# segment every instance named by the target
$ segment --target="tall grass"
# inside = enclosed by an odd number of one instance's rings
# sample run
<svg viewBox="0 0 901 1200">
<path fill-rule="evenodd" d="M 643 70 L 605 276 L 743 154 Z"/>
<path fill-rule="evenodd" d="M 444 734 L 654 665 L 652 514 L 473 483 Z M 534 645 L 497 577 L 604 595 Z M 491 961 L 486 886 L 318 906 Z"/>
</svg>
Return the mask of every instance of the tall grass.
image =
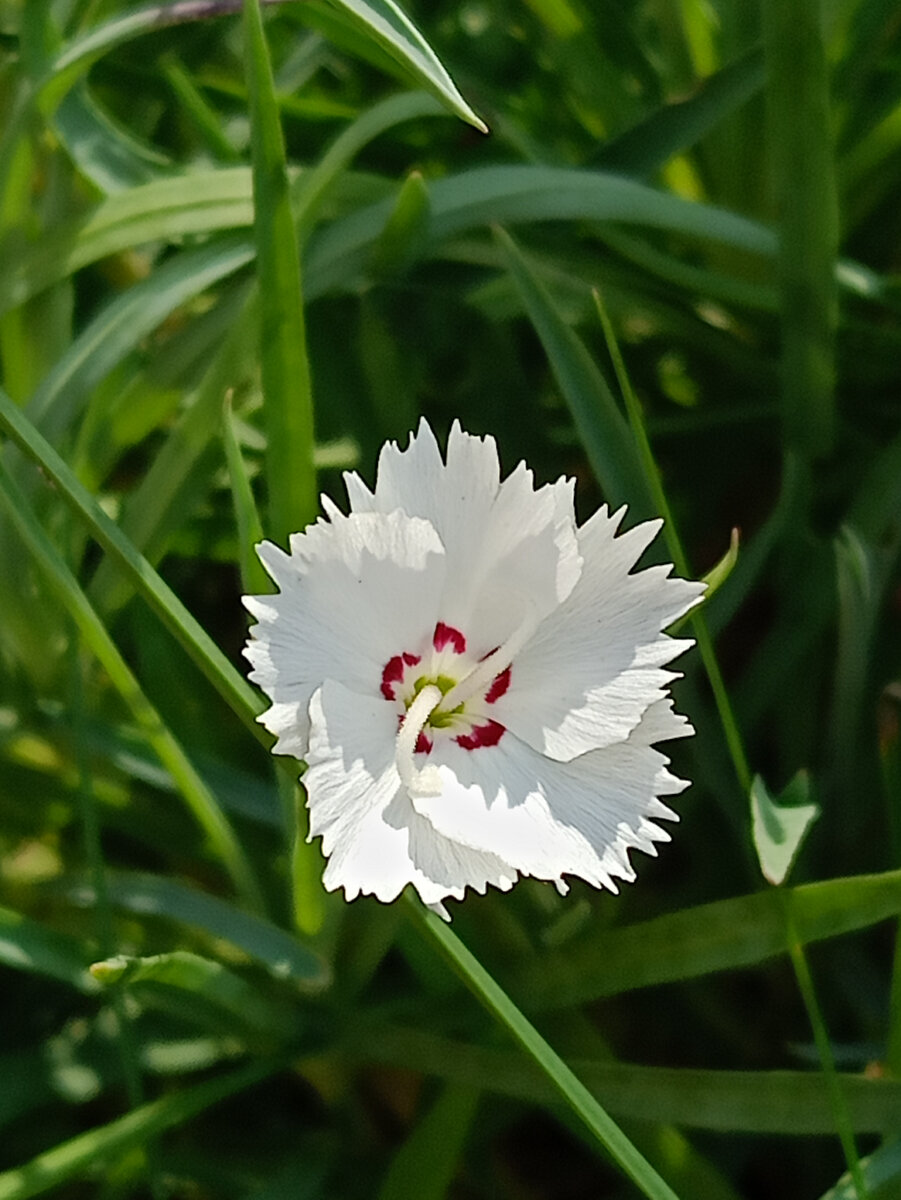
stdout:
<svg viewBox="0 0 901 1200">
<path fill-rule="evenodd" d="M 196 0 L 134 7 L 116 0 L 0 0 L 0 1113 L 0 1196 L 257 1198 L 678 1196 L 683 1200 L 888 1197 L 901 1192 L 901 989 L 896 928 L 901 910 L 899 552 L 901 548 L 901 299 L 896 278 L 901 178 L 901 29 L 885 0 L 729 2 L 539 0 L 395 5 L 391 0 Z M 506 470 L 525 457 L 541 481 L 574 474 L 582 519 L 604 501 L 629 504 L 629 521 L 666 511 L 671 558 L 712 585 L 676 690 L 698 733 L 673 755 L 690 788 L 672 844 L 618 898 L 576 885 L 565 899 L 535 881 L 456 905 L 451 930 L 418 907 L 325 895 L 290 764 L 273 765 L 238 654 L 245 634 L 240 591 L 262 587 L 250 547 L 261 531 L 278 542 L 316 516 L 319 490 L 341 499 L 340 470 L 354 466 L 371 482 L 380 443 L 406 435 L 419 417 L 497 436 Z"/>
</svg>

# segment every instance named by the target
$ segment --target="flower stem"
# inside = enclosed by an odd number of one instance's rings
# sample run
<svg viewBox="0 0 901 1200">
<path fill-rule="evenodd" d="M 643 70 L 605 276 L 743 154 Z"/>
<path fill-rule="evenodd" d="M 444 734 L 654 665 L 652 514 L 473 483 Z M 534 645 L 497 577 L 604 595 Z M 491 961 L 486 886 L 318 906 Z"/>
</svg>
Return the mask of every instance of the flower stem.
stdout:
<svg viewBox="0 0 901 1200">
<path fill-rule="evenodd" d="M 504 1025 L 526 1053 L 548 1077 L 564 1101 L 605 1149 L 626 1176 L 631 1179 L 649 1200 L 679 1200 L 675 1192 L 645 1159 L 584 1085 L 531 1024 L 481 964 L 448 926 L 410 895 L 405 894 L 409 914 L 432 940 L 469 989 L 490 1013 Z"/>
<path fill-rule="evenodd" d="M 815 987 L 794 916 L 791 891 L 781 886 L 778 891 L 781 898 L 788 939 L 788 949 L 800 991 L 812 1029 L 829 1097 L 830 1105 L 847 1166 L 855 1189 L 858 1200 L 868 1200 L 868 1193 L 857 1150 L 847 1105 L 840 1084 L 828 1034 L 816 995 Z"/>
<path fill-rule="evenodd" d="M 657 509 L 664 519 L 664 536 L 675 567 L 682 576 L 689 577 L 691 573 L 665 493 L 645 428 L 639 402 L 631 385 L 605 305 L 598 289 L 594 289 L 593 294 L 615 371 L 625 402 L 629 420 L 652 495 Z M 752 774 L 732 706 L 718 663 L 710 630 L 702 610 L 696 607 L 689 615 L 723 729 L 734 771 L 743 795 L 749 796 L 752 780 Z"/>
</svg>

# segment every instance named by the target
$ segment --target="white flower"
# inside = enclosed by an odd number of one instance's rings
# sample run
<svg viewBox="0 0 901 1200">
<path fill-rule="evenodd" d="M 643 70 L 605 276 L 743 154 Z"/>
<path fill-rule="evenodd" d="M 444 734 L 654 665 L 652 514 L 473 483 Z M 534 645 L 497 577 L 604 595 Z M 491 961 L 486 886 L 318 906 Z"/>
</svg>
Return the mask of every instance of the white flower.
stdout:
<svg viewBox="0 0 901 1200">
<path fill-rule="evenodd" d="M 610 516 L 605 505 L 581 529 L 575 526 L 572 480 L 537 488 L 523 463 L 501 483 L 496 443 L 451 429 L 445 464 L 431 429 L 423 420 L 407 451 L 390 442 L 382 448 L 374 494 L 352 473 L 345 476 L 351 511 L 346 516 L 324 497 L 325 518 L 290 539 L 290 554 L 265 541 L 257 550 L 279 594 L 244 598 L 257 622 L 245 651 L 255 680 L 273 703 L 260 720 L 277 738 L 273 751 L 305 759 L 311 837 L 322 836 L 325 887 L 392 901 L 408 883 L 445 916 L 441 901 L 492 885 L 507 891 L 521 874 L 552 881 L 565 893 L 567 874 L 616 891 L 615 879 L 633 880 L 630 847 L 656 854 L 654 842 L 670 840 L 655 820 L 679 818 L 660 800 L 688 786 L 671 774 L 655 743 L 693 733 L 688 721 L 674 712 L 666 688 L 676 676 L 663 667 L 693 643 L 660 632 L 699 600 L 704 585 L 671 578 L 669 565 L 629 573 L 662 524 L 652 520 L 616 536 L 624 509 Z"/>
</svg>

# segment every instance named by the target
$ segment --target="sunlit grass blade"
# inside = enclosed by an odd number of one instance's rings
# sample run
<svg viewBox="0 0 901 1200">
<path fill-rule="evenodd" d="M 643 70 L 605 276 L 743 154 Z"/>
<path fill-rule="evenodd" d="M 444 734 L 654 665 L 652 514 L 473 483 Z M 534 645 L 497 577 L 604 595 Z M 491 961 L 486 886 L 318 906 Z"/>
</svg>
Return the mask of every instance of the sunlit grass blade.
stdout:
<svg viewBox="0 0 901 1200">
<path fill-rule="evenodd" d="M 409 899 L 408 911 L 480 1002 L 505 1028 L 551 1083 L 557 1094 L 623 1171 L 650 1200 L 677 1200 L 675 1193 L 635 1148 L 584 1085 L 522 1014 L 492 977 L 439 917 L 425 909 L 417 900 Z"/>
<path fill-rule="evenodd" d="M 91 1130 L 59 1144 L 23 1165 L 0 1173 L 0 1200 L 28 1200 L 58 1187 L 69 1180 L 81 1177 L 94 1168 L 139 1147 L 171 1128 L 183 1125 L 192 1118 L 222 1100 L 252 1086 L 277 1070 L 281 1064 L 260 1060 L 227 1074 L 170 1094 L 147 1104 L 108 1124 Z"/>
<path fill-rule="evenodd" d="M 162 762 L 172 776 L 219 859 L 231 877 L 239 893 L 252 908 L 262 908 L 260 894 L 252 869 L 236 834 L 207 786 L 193 766 L 182 747 L 147 697 L 72 573 L 35 517 L 26 498 L 0 461 L 0 499 L 11 522 L 19 532 L 48 582 L 78 627 L 86 645 L 102 664 L 109 677 Z"/>
<path fill-rule="evenodd" d="M 782 295 L 782 349 L 784 421 L 789 446 L 806 458 L 823 456 L 831 450 L 835 431 L 834 394 L 834 347 L 837 312 L 835 270 L 838 248 L 838 213 L 832 148 L 829 84 L 822 30 L 823 16 L 819 0 L 765 0 L 762 7 L 767 71 L 767 101 L 772 163 L 780 215 L 779 269 Z"/>
<path fill-rule="evenodd" d="M 599 292 L 594 293 L 599 316 L 628 413 L 629 423 L 644 477 L 652 498 L 653 510 L 664 517 L 663 533 L 677 572 L 685 578 L 692 575 L 668 502 L 645 427 L 641 408 L 625 367 L 613 329 Z M 729 694 L 719 667 L 713 641 L 702 608 L 694 608 L 689 617 L 714 697 L 738 784 L 743 795 L 749 798 L 752 776 Z"/>
<path fill-rule="evenodd" d="M 250 103 L 257 274 L 260 286 L 260 350 L 264 397 L 264 422 L 267 436 L 266 473 L 270 535 L 284 546 L 289 535 L 315 520 L 318 499 L 313 450 L 313 401 L 306 341 L 298 243 L 291 206 L 283 137 L 268 50 L 258 0 L 244 0 L 245 67 Z"/>
<path fill-rule="evenodd" d="M 223 240 L 177 256 L 106 305 L 79 335 L 32 396 L 28 406 L 29 417 L 52 441 L 61 436 L 81 412 L 91 390 L 179 306 L 246 264 L 250 257 L 243 241 Z"/>
<path fill-rule="evenodd" d="M 85 74 L 94 62 L 116 46 L 170 25 L 241 12 L 242 0 L 196 0 L 190 4 L 159 3 L 131 10 L 111 18 L 61 48 L 42 83 L 40 97 L 44 111 L 51 111 L 78 78 Z M 486 132 L 486 126 L 465 101 L 428 42 L 393 0 L 334 0 L 334 5 L 347 23 L 377 44 L 408 73 L 414 82 L 431 90 L 451 112 L 478 129 Z M 256 0 L 257 5 L 277 3 L 281 0 Z"/>
<path fill-rule="evenodd" d="M 258 739 L 268 745 L 269 738 L 254 719 L 263 706 L 258 696 L 200 625 L 144 558 L 138 553 L 92 495 L 85 489 L 65 462 L 0 389 L 0 426 L 55 484 L 63 498 L 87 526 L 95 539 L 113 558 L 227 703 Z"/>
</svg>

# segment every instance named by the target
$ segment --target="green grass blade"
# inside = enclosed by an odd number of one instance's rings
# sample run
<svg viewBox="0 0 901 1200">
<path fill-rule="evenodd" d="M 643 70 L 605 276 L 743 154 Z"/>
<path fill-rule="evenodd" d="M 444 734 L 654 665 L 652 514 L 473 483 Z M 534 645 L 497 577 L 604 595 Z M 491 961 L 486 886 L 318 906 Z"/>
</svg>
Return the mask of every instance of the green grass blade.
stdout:
<svg viewBox="0 0 901 1200">
<path fill-rule="evenodd" d="M 51 441 L 57 440 L 77 417 L 91 390 L 177 307 L 246 264 L 250 257 L 243 242 L 224 240 L 178 256 L 108 304 L 76 339 L 35 393 L 28 406 L 29 417 Z"/>
<path fill-rule="evenodd" d="M 87 645 L 102 665 L 163 764 L 167 768 L 239 892 L 252 908 L 261 909 L 260 893 L 249 862 L 235 833 L 211 792 L 195 769 L 179 743 L 142 690 L 137 680 L 75 578 L 34 516 L 26 498 L 0 461 L 0 497 L 9 517 L 52 588 L 77 625 Z"/>
<path fill-rule="evenodd" d="M 784 422 L 789 445 L 804 457 L 821 457 L 831 451 L 834 435 L 834 345 L 837 314 L 835 271 L 838 246 L 838 214 L 831 140 L 829 86 L 821 26 L 822 16 L 820 0 L 763 0 L 763 18 L 768 79 L 767 98 L 773 169 L 780 215 L 780 243 L 779 262 L 782 299 L 782 349 Z"/>
<path fill-rule="evenodd" d="M 192 952 L 179 950 L 147 957 L 118 956 L 95 963 L 90 968 L 92 976 L 105 988 L 128 986 L 129 993 L 139 1004 L 171 1011 L 215 1032 L 232 1033 L 251 1039 L 263 1037 L 281 1042 L 288 1037 L 294 1022 L 289 1007 L 264 993 L 235 971 L 218 962 Z"/>
<path fill-rule="evenodd" d="M 479 1096 L 478 1089 L 453 1085 L 446 1087 L 395 1155 L 388 1173 L 378 1193 L 378 1200 L 444 1200 L 456 1172 L 459 1158 L 476 1113 Z"/>
<path fill-rule="evenodd" d="M 563 1008 L 636 988 L 750 966 L 787 952 L 790 944 L 779 894 L 772 890 L 698 906 L 615 930 L 594 932 L 568 944 L 566 953 L 547 951 L 539 966 L 525 967 L 510 981 L 514 991 L 530 1009 Z M 798 940 L 806 944 L 864 928 L 901 913 L 901 870 L 879 874 L 854 876 L 789 888 Z"/>
<path fill-rule="evenodd" d="M 107 875 L 107 891 L 113 907 L 139 918 L 152 917 L 166 920 L 237 947 L 277 979 L 289 980 L 305 990 L 319 989 L 328 982 L 329 972 L 325 963 L 301 942 L 281 928 L 258 916 L 241 910 L 222 899 L 163 876 L 112 872 Z M 90 883 L 61 884 L 63 896 L 78 907 L 96 904 L 96 891 Z"/>
<path fill-rule="evenodd" d="M 488 132 L 486 125 L 473 111 L 461 96 L 449 75 L 423 36 L 393 0 L 332 0 L 333 4 L 359 29 L 380 46 L 411 75 L 418 84 L 429 89 L 456 115 L 482 132 Z"/>
<path fill-rule="evenodd" d="M 74 938 L 51 929 L 21 914 L 6 908 L 0 908 L 0 963 L 7 967 L 43 975 L 67 984 L 90 995 L 98 990 L 88 971 L 90 955 L 88 947 Z"/>
<path fill-rule="evenodd" d="M 504 1026 L 551 1083 L 556 1093 L 604 1148 L 621 1169 L 650 1200 L 677 1200 L 674 1192 L 635 1148 L 583 1084 L 527 1020 L 491 976 L 452 932 L 446 923 L 415 900 L 409 900 L 408 910 L 466 985 L 490 1013 Z"/>
<path fill-rule="evenodd" d="M 283 139 L 268 50 L 258 0 L 244 0 L 245 67 L 250 103 L 257 271 L 260 286 L 261 350 L 265 424 L 267 436 L 266 469 L 268 492 L 269 534 L 280 543 L 315 519 L 318 505 L 313 449 L 313 400 L 307 352 L 297 235 L 291 208 Z"/>
<path fill-rule="evenodd" d="M 257 1061 L 227 1075 L 212 1079 L 146 1104 L 115 1121 L 72 1138 L 39 1155 L 23 1166 L 0 1173 L 0 1200 L 28 1200 L 85 1174 L 97 1166 L 142 1146 L 168 1129 L 179 1126 L 223 1099 L 249 1088 L 277 1070 L 279 1065 L 264 1061 Z"/>
<path fill-rule="evenodd" d="M 623 1121 L 657 1122 L 686 1128 L 757 1135 L 820 1136 L 834 1133 L 834 1117 L 821 1073 L 809 1070 L 735 1070 L 656 1067 L 628 1062 L 605 1062 L 587 1058 L 572 1058 L 569 1063 L 602 1104 Z M 472 1044 L 407 1027 L 366 1026 L 351 1038 L 348 1056 L 363 1062 L 378 1062 L 429 1074 L 464 1087 L 480 1087 L 532 1103 L 559 1104 L 561 1100 L 553 1082 L 523 1054 Z M 901 1081 L 846 1073 L 839 1076 L 854 1131 L 890 1134 L 898 1129 L 895 1115 L 901 1098 Z"/>
<path fill-rule="evenodd" d="M 226 396 L 222 411 L 222 435 L 234 509 L 239 548 L 239 560 L 242 588 L 244 594 L 257 594 L 266 591 L 269 586 L 268 579 L 254 548 L 264 538 L 264 533 L 238 438 L 230 397 Z"/>
<path fill-rule="evenodd" d="M 155 4 L 125 12 L 95 27 L 63 47 L 57 55 L 41 87 L 41 101 L 45 111 L 52 110 L 78 78 L 85 74 L 91 65 L 111 49 L 135 38 L 178 23 L 240 11 L 241 3 L 227 0 L 203 0 L 192 5 Z M 465 101 L 425 38 L 392 0 L 334 0 L 334 6 L 349 25 L 377 44 L 412 77 L 415 82 L 433 92 L 449 110 L 482 132 L 488 129 Z M 275 0 L 257 0 L 257 3 L 271 3 Z"/>
<path fill-rule="evenodd" d="M 606 170 L 620 171 L 636 177 L 649 176 L 661 168 L 671 157 L 691 147 L 728 115 L 747 101 L 763 86 L 765 74 L 762 50 L 754 49 L 707 78 L 689 98 L 663 106 L 635 126 L 605 143 L 592 161 L 592 165 Z"/>
<path fill-rule="evenodd" d="M 652 498 L 643 475 L 627 423 L 599 369 L 577 335 L 566 323 L 551 297 L 509 235 L 497 228 L 495 235 L 530 318 L 543 344 L 561 391 L 569 407 L 592 468 L 612 509 L 628 502 L 633 517 L 650 517 L 654 512 Z"/>
<path fill-rule="evenodd" d="M 110 554 L 233 711 L 238 715 L 259 740 L 268 746 L 269 738 L 254 719 L 264 706 L 255 692 L 176 596 L 131 544 L 57 453 L 0 388 L 0 426 L 54 483 L 60 494 L 90 530 L 97 542 Z"/>
</svg>

